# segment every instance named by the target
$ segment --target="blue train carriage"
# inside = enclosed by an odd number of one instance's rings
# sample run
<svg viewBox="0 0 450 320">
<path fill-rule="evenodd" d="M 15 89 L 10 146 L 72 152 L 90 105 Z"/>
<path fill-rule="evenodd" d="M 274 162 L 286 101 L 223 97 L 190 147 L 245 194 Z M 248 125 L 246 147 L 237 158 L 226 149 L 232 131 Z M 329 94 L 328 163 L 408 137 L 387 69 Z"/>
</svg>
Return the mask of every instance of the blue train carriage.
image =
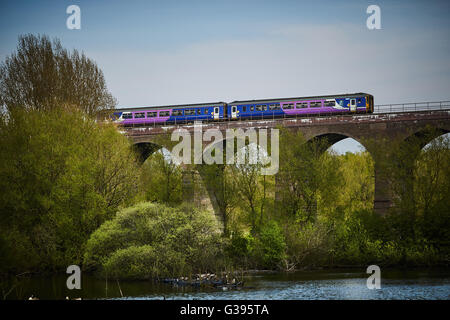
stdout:
<svg viewBox="0 0 450 320">
<path fill-rule="evenodd" d="M 230 120 L 237 119 L 250 119 L 273 118 L 284 116 L 290 116 L 324 114 L 363 113 L 369 113 L 373 112 L 373 96 L 366 93 L 356 93 L 354 94 L 347 94 L 323 96 L 302 97 L 292 98 L 271 99 L 257 100 L 235 101 L 227 105 L 227 109 L 226 118 Z"/>
<path fill-rule="evenodd" d="M 191 104 L 178 105 L 126 108 L 116 109 L 114 115 L 115 121 L 124 125 L 145 125 L 159 123 L 179 123 L 206 120 L 219 120 L 224 118 L 224 106 L 227 105 L 223 102 L 215 102 L 213 103 Z"/>
<path fill-rule="evenodd" d="M 206 121 L 220 120 L 224 118 L 225 108 L 226 102 L 214 102 L 212 103 L 205 103 L 197 104 L 181 105 L 173 106 L 172 111 L 171 117 L 166 121 L 174 123 L 181 122 Z"/>
</svg>

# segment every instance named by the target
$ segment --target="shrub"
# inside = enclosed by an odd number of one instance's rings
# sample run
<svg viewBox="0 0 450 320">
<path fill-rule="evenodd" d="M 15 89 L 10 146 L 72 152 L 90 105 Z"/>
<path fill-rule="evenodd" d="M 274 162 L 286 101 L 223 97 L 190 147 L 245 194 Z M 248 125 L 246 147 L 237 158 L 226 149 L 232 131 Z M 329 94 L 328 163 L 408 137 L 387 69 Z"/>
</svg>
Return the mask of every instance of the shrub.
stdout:
<svg viewBox="0 0 450 320">
<path fill-rule="evenodd" d="M 275 221 L 271 220 L 263 226 L 262 226 L 261 230 L 254 243 L 254 249 L 253 249 L 256 259 L 260 261 L 261 265 L 266 268 L 274 268 L 279 267 L 280 263 L 286 258 L 286 245 L 284 236 L 283 231 L 280 227 Z"/>
<path fill-rule="evenodd" d="M 114 219 L 105 223 L 92 234 L 88 242 L 84 258 L 84 269 L 95 269 L 112 276 L 119 278 L 155 278 L 185 275 L 196 272 L 214 271 L 223 261 L 222 256 L 222 241 L 218 226 L 213 216 L 208 213 L 186 206 L 171 208 L 161 204 L 147 203 L 141 203 L 133 207 L 120 211 Z"/>
</svg>

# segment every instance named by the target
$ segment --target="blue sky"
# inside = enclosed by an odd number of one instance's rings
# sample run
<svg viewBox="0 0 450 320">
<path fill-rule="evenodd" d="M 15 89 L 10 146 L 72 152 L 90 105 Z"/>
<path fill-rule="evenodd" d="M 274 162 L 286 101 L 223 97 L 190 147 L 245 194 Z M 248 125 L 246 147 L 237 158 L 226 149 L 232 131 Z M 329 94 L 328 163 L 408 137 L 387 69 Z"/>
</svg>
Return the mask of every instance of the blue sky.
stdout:
<svg viewBox="0 0 450 320">
<path fill-rule="evenodd" d="M 19 33 L 39 33 L 60 38 L 65 47 L 81 50 L 94 59 L 104 72 L 110 90 L 121 106 L 170 104 L 329 94 L 349 92 L 368 92 L 373 94 L 377 104 L 419 101 L 450 100 L 450 1 L 287 1 L 242 0 L 214 1 L 116 1 L 69 1 L 63 0 L 19 1 L 0 1 L 0 59 L 14 51 Z M 81 9 L 81 30 L 67 30 L 66 25 L 66 7 L 76 3 Z M 376 3 L 381 9 L 381 30 L 366 29 L 367 6 Z M 334 147 L 343 150 L 340 145 L 354 150 L 357 145 L 344 141 Z"/>
</svg>

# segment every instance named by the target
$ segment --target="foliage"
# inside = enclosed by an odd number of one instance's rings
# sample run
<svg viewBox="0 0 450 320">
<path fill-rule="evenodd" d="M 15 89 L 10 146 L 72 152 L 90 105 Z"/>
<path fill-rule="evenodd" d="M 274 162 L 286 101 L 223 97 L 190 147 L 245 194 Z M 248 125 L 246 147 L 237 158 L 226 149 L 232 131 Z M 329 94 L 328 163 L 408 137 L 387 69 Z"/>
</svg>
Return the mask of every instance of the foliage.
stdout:
<svg viewBox="0 0 450 320">
<path fill-rule="evenodd" d="M 121 278 L 150 278 L 171 277 L 190 274 L 196 272 L 203 272 L 214 271 L 221 263 L 222 239 L 216 222 L 210 214 L 185 206 L 173 208 L 161 204 L 147 203 L 141 203 L 133 207 L 121 210 L 113 220 L 105 222 L 101 227 L 92 234 L 88 242 L 84 260 L 84 268 L 89 269 L 97 269 L 106 275 Z"/>
<path fill-rule="evenodd" d="M 91 233 L 106 220 L 112 217 L 118 207 L 131 201 L 136 190 L 137 164 L 129 143 L 112 125 L 99 125 L 80 111 L 57 109 L 48 112 L 20 109 L 12 109 L 7 117 L 3 115 L 0 120 L 0 178 L 0 220 L 2 260 L 2 267 L 7 270 L 28 270 L 66 267 L 71 264 L 80 264 L 86 241 Z"/>
<path fill-rule="evenodd" d="M 55 107 L 60 108 L 66 104 L 75 106 L 88 114 L 93 115 L 102 110 L 113 108 L 117 102 L 107 90 L 103 73 L 98 67 L 95 62 L 76 50 L 70 52 L 62 47 L 58 38 L 52 41 L 46 36 L 28 34 L 19 37 L 17 51 L 6 58 L 0 66 L 0 104 L 10 110 L 15 107 L 24 108 L 28 110 L 48 110 Z"/>
<path fill-rule="evenodd" d="M 169 158 L 168 158 L 161 152 L 156 152 L 148 158 L 144 163 L 142 167 L 142 173 L 141 177 L 142 185 L 142 191 L 144 192 L 146 201 L 158 202 L 170 205 L 177 205 L 181 203 L 182 197 L 182 169 Z"/>
<path fill-rule="evenodd" d="M 228 165 L 220 164 L 213 164 L 209 165 L 201 165 L 198 170 L 202 176 L 208 191 L 213 197 L 215 199 L 220 216 L 224 226 L 224 231 L 225 235 L 229 235 L 230 229 L 230 219 L 233 211 L 237 206 L 239 200 L 237 196 L 237 186 L 235 181 L 233 178 L 231 170 Z"/>
<path fill-rule="evenodd" d="M 307 142 L 300 132 L 294 132 L 284 129 L 281 134 L 280 145 L 280 154 L 283 154 L 283 158 L 280 164 L 280 170 L 277 189 L 278 195 L 278 206 L 282 214 L 289 215 L 301 220 L 305 223 L 316 221 L 317 215 L 317 203 L 320 197 L 320 190 L 326 190 L 326 196 L 331 197 L 337 194 L 333 188 L 339 188 L 340 178 L 338 168 L 338 163 L 335 158 L 324 152 L 328 147 L 326 139 L 314 139 Z"/>
<path fill-rule="evenodd" d="M 268 268 L 275 268 L 279 267 L 280 263 L 286 258 L 286 245 L 284 236 L 283 231 L 276 221 L 272 220 L 263 225 L 259 234 L 254 243 L 253 254 L 263 267 Z"/>
</svg>

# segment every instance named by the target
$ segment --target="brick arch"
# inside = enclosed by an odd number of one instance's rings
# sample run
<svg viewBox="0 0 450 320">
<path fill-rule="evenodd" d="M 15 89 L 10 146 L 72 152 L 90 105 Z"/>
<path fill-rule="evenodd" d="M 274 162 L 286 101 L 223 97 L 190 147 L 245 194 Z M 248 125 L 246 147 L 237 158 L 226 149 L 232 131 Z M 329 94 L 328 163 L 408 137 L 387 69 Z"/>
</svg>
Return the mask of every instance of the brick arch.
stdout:
<svg viewBox="0 0 450 320">
<path fill-rule="evenodd" d="M 446 134 L 450 132 L 450 128 L 428 126 L 426 127 L 417 129 L 405 138 L 404 141 L 406 143 L 414 143 L 415 141 L 418 143 L 421 150 L 429 143 L 440 136 Z"/>
<path fill-rule="evenodd" d="M 326 152 L 331 146 L 338 142 L 348 138 L 351 138 L 361 144 L 370 155 L 374 163 L 374 184 L 375 182 L 374 191 L 374 201 L 373 206 L 375 211 L 380 214 L 384 214 L 391 205 L 391 196 L 386 186 L 387 184 L 381 171 L 377 166 L 376 155 L 375 148 L 376 150 L 376 145 L 371 145 L 370 143 L 366 143 L 365 139 L 369 137 L 366 134 L 358 132 L 355 134 L 338 130 L 330 130 L 330 128 L 323 128 L 325 129 L 315 131 L 303 130 L 305 138 L 305 143 L 312 143 L 316 139 L 326 139 L 326 143 L 320 151 L 322 153 Z"/>
<path fill-rule="evenodd" d="M 142 164 L 154 153 L 163 148 L 163 146 L 150 142 L 139 142 L 134 144 L 133 143 L 133 148 L 135 151 L 139 156 L 140 163 Z"/>
<path fill-rule="evenodd" d="M 326 144 L 321 152 L 325 152 L 327 150 L 336 143 L 348 138 L 354 139 L 356 141 L 362 145 L 366 150 L 373 157 L 372 153 L 369 151 L 370 147 L 366 146 L 364 142 L 360 137 L 357 137 L 351 134 L 339 132 L 337 132 L 331 131 L 333 132 L 322 133 L 315 135 L 311 137 L 307 140 L 307 143 L 311 143 L 314 139 L 326 139 Z"/>
</svg>

